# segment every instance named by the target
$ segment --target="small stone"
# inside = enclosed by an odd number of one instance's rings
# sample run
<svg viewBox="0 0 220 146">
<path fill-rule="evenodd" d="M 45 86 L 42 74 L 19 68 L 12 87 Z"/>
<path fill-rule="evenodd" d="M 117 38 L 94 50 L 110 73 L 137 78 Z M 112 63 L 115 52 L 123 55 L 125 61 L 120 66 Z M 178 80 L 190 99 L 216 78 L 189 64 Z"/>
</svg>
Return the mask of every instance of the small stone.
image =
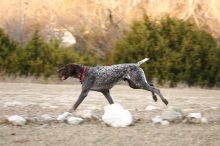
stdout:
<svg viewBox="0 0 220 146">
<path fill-rule="evenodd" d="M 158 109 L 158 107 L 152 105 L 148 105 L 145 109 L 146 111 L 150 111 Z"/>
<path fill-rule="evenodd" d="M 57 119 L 58 121 L 63 122 L 72 114 L 68 112 L 64 112 L 64 113 L 58 116 Z"/>
<path fill-rule="evenodd" d="M 71 116 L 67 118 L 67 122 L 68 124 L 77 125 L 81 123 L 82 121 L 83 123 L 83 119 L 81 118 Z"/>
<path fill-rule="evenodd" d="M 51 115 L 45 114 L 43 115 L 41 115 L 39 119 L 41 120 L 39 121 L 46 122 L 50 122 L 54 120 L 54 119 Z"/>
<path fill-rule="evenodd" d="M 13 116 L 8 117 L 8 121 L 14 125 L 18 126 L 22 126 L 26 124 L 26 119 L 22 117 L 17 115 L 13 115 Z"/>
<path fill-rule="evenodd" d="M 161 117 L 159 116 L 154 116 L 156 117 L 152 117 L 151 119 L 154 124 L 159 124 L 163 121 Z"/>
<path fill-rule="evenodd" d="M 188 119 L 189 123 L 192 123 L 197 124 L 201 123 L 201 119 L 191 118 L 193 119 Z"/>
<path fill-rule="evenodd" d="M 182 121 L 184 116 L 183 115 L 181 110 L 172 108 L 173 109 L 169 109 L 163 112 L 162 114 L 162 118 L 165 120 L 170 121 L 168 122 L 173 122 L 177 123 Z"/>
<path fill-rule="evenodd" d="M 200 113 L 191 113 L 187 116 L 191 118 L 201 119 L 202 118 L 202 114 Z"/>
<path fill-rule="evenodd" d="M 188 121 L 191 123 L 197 124 L 201 123 L 202 114 L 200 113 L 190 113 L 187 117 Z"/>
<path fill-rule="evenodd" d="M 206 124 L 208 123 L 208 121 L 206 117 L 202 117 L 201 119 L 201 123 Z"/>
<path fill-rule="evenodd" d="M 161 123 L 161 125 L 165 126 L 169 126 L 170 125 L 169 121 L 165 120 L 162 120 Z"/>
</svg>

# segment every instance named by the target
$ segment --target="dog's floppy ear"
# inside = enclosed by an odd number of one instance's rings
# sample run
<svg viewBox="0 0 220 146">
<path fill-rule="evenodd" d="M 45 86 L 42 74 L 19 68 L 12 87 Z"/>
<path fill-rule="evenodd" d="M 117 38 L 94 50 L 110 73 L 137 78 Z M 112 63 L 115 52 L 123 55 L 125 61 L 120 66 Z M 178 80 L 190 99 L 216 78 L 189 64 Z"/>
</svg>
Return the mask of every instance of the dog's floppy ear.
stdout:
<svg viewBox="0 0 220 146">
<path fill-rule="evenodd" d="M 59 78 L 63 80 L 65 80 L 69 77 L 78 78 L 80 78 L 80 76 L 82 72 L 83 68 L 82 66 L 77 64 L 71 63 L 72 64 L 68 64 L 63 67 L 60 69 L 59 68 L 58 74 Z"/>
<path fill-rule="evenodd" d="M 72 77 L 79 78 L 80 75 L 83 69 L 83 67 L 81 65 L 73 63 L 69 64 L 68 63 L 65 67 L 68 73 L 68 75 Z"/>
</svg>

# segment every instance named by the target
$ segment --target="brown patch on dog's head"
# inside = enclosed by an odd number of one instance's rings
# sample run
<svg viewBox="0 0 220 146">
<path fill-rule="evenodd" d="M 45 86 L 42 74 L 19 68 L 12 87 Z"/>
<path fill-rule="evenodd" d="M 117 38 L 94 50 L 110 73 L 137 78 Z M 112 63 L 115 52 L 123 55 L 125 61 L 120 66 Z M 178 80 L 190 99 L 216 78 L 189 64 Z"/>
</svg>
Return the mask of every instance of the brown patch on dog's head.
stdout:
<svg viewBox="0 0 220 146">
<path fill-rule="evenodd" d="M 69 77 L 78 78 L 79 78 L 82 72 L 83 68 L 81 65 L 75 64 L 68 64 L 66 65 L 60 69 L 58 71 L 58 75 L 60 79 L 65 80 Z"/>
</svg>

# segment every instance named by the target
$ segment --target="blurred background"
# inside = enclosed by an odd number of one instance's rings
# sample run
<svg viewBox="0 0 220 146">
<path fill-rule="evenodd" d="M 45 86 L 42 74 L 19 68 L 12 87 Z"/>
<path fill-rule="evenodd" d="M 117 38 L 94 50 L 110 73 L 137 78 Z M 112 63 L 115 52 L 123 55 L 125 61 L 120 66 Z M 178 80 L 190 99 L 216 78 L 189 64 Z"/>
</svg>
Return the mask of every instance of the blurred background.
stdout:
<svg viewBox="0 0 220 146">
<path fill-rule="evenodd" d="M 147 57 L 151 60 L 142 66 L 145 71 L 147 78 L 152 82 L 162 85 L 167 85 L 173 87 L 182 84 L 189 86 L 214 87 L 220 87 L 220 0 L 133 0 L 9 0 L 0 0 L 0 74 L 1 78 L 8 76 L 17 77 L 42 77 L 46 79 L 56 75 L 56 70 L 65 64 L 73 62 L 91 66 L 100 65 L 111 65 L 111 64 L 136 62 Z"/>
</svg>

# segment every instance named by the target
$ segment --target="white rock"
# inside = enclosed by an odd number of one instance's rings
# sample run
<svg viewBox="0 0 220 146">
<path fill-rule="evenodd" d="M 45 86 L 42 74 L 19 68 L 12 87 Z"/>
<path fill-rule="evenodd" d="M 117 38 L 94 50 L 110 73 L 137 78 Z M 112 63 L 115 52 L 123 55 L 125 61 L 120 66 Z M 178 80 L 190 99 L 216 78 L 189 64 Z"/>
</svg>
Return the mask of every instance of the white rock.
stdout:
<svg viewBox="0 0 220 146">
<path fill-rule="evenodd" d="M 202 117 L 201 119 L 201 123 L 206 124 L 208 123 L 208 121 L 206 117 Z"/>
<path fill-rule="evenodd" d="M 197 123 L 195 124 L 201 123 L 202 114 L 200 113 L 190 113 L 187 117 L 188 121 L 191 123 Z"/>
<path fill-rule="evenodd" d="M 17 115 L 13 115 L 13 116 L 8 117 L 8 121 L 14 125 L 18 126 L 22 126 L 26 124 L 26 119 L 22 117 Z"/>
<path fill-rule="evenodd" d="M 39 121 L 48 122 L 55 120 L 54 119 L 51 115 L 45 114 L 43 115 L 41 115 L 39 119 L 41 120 Z"/>
<path fill-rule="evenodd" d="M 162 119 L 166 120 L 170 122 L 181 122 L 183 119 L 183 115 L 181 111 L 182 110 L 172 108 L 170 109 L 169 109 L 163 112 L 162 115 Z"/>
<path fill-rule="evenodd" d="M 83 123 L 83 119 L 81 118 L 70 116 L 67 118 L 67 123 L 69 124 L 76 125 L 81 123 L 82 121 Z"/>
<path fill-rule="evenodd" d="M 68 112 L 64 112 L 64 113 L 58 116 L 57 119 L 58 121 L 62 122 L 66 120 L 66 119 L 72 114 Z"/>
<path fill-rule="evenodd" d="M 148 105 L 145 109 L 146 111 L 150 111 L 158 109 L 158 107 L 152 105 Z"/>
<path fill-rule="evenodd" d="M 169 126 L 170 125 L 169 121 L 165 120 L 162 120 L 161 123 L 161 125 L 165 126 Z"/>
<path fill-rule="evenodd" d="M 133 120 L 131 113 L 127 110 L 122 107 L 121 105 L 116 103 L 117 104 L 114 104 L 108 105 L 104 107 L 104 115 L 102 116 L 102 120 L 107 124 L 113 127 L 126 127 L 132 124 Z"/>
<path fill-rule="evenodd" d="M 202 114 L 200 113 L 191 113 L 187 116 L 190 118 L 202 119 L 200 118 L 202 118 Z"/>
<path fill-rule="evenodd" d="M 154 124 L 159 124 L 164 120 L 159 116 L 154 116 L 156 117 L 152 117 L 151 119 Z"/>
<path fill-rule="evenodd" d="M 168 126 L 170 124 L 169 121 L 165 120 L 164 120 L 159 116 L 154 116 L 156 117 L 152 117 L 151 119 L 154 124 L 160 124 L 164 126 Z"/>
</svg>

